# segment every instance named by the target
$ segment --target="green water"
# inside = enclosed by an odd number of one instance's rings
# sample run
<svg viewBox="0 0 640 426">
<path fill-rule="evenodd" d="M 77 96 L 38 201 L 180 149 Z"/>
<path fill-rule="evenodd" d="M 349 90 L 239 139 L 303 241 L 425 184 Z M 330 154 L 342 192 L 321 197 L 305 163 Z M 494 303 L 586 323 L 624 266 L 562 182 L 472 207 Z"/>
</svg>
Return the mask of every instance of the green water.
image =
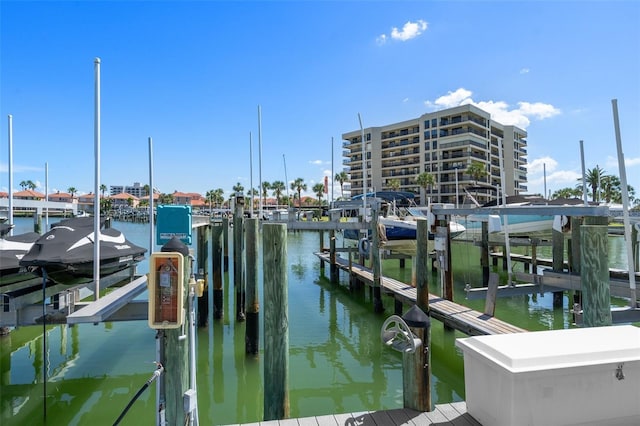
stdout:
<svg viewBox="0 0 640 426">
<path fill-rule="evenodd" d="M 347 287 L 347 275 L 341 272 L 339 286 L 328 281 L 329 267 L 323 272 L 313 253 L 319 246 L 318 234 L 309 232 L 288 233 L 289 293 L 289 393 L 291 418 L 342 412 L 398 408 L 402 406 L 401 355 L 382 347 L 379 336 L 382 323 L 394 310 L 393 299 L 384 296 L 385 314 L 374 314 L 368 290 L 352 294 Z M 45 424 L 52 425 L 111 425 L 152 373 L 155 359 L 155 334 L 144 321 L 134 322 L 51 326 L 47 328 L 45 353 L 41 326 L 23 327 L 0 339 L 0 424 L 5 425 Z M 224 319 L 198 331 L 197 389 L 201 424 L 226 424 L 261 421 L 263 409 L 263 385 L 262 356 L 245 356 L 244 323 L 235 323 L 233 277 L 226 273 L 224 280 Z M 459 332 L 444 331 L 441 324 L 434 320 L 431 330 L 432 369 L 432 402 L 436 404 L 464 400 L 463 362 L 460 351 L 454 347 L 455 338 L 464 336 Z M 568 310 L 570 294 L 565 293 L 562 309 L 553 309 L 551 294 L 498 299 L 496 317 L 530 330 L 571 328 L 571 316 Z M 465 300 L 464 285 L 480 283 L 479 250 L 471 245 L 453 244 L 455 301 L 481 311 L 485 302 Z M 153 424 L 155 416 L 155 387 L 153 383 L 133 405 L 121 423 L 125 425 Z M 411 261 L 401 268 L 398 260 L 383 261 L 383 274 L 408 282 L 411 277 Z M 122 231 L 134 242 L 144 245 L 149 233 L 145 226 L 117 222 L 114 226 Z M 438 277 L 431 274 L 430 291 L 439 295 Z M 612 250 L 621 250 L 614 243 Z M 613 302 L 624 305 L 624 300 Z"/>
</svg>

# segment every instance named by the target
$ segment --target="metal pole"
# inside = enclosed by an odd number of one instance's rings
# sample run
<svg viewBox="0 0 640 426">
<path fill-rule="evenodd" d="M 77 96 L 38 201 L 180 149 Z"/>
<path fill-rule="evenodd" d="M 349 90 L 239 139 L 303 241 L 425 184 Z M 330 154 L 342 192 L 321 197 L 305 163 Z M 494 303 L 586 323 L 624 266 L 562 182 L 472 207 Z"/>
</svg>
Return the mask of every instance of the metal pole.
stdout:
<svg viewBox="0 0 640 426">
<path fill-rule="evenodd" d="M 363 181 L 362 185 L 363 195 L 363 221 L 366 216 L 366 200 L 367 196 L 366 191 L 366 161 L 365 142 L 364 131 L 361 116 L 358 112 L 358 116 L 361 132 L 361 137 L 362 149 L 361 147 L 362 155 L 362 171 Z"/>
<path fill-rule="evenodd" d="M 45 162 L 45 203 L 46 201 L 45 210 L 45 232 L 49 231 L 48 210 L 48 164 L 49 163 Z"/>
<path fill-rule="evenodd" d="M 250 203 L 250 217 L 253 217 L 254 213 L 253 208 L 253 183 L 252 162 L 252 135 L 250 131 L 249 134 L 249 139 L 250 161 L 250 189 L 249 193 L 251 198 Z M 261 195 L 262 194 L 259 194 L 259 199 Z"/>
<path fill-rule="evenodd" d="M 459 202 L 458 181 L 458 169 L 456 166 L 455 171 L 455 176 L 456 194 L 456 210 L 459 206 L 458 204 Z"/>
<path fill-rule="evenodd" d="M 622 146 L 619 123 L 617 103 L 617 99 L 613 99 L 612 102 L 616 140 L 618 161 L 621 185 L 623 206 L 623 218 L 625 233 L 625 237 L 629 276 L 630 288 L 630 303 L 633 308 L 637 307 L 636 292 L 635 271 L 632 242 L 631 237 L 631 228 L 628 209 L 629 203 L 628 190 L 626 174 L 626 170 L 624 162 L 624 154 L 622 150 Z"/>
<path fill-rule="evenodd" d="M 334 200 L 334 182 L 335 184 L 334 175 L 334 139 L 332 136 L 331 141 L 331 207 L 332 207 Z"/>
<path fill-rule="evenodd" d="M 258 105 L 258 119 L 259 141 L 259 217 L 262 218 L 262 212 L 263 208 L 262 201 L 262 184 L 263 186 L 262 179 L 262 141 L 261 118 L 261 107 L 262 106 Z"/>
<path fill-rule="evenodd" d="M 544 188 L 543 197 L 547 197 L 547 190 L 546 173 L 546 163 L 543 163 L 543 172 L 544 184 Z"/>
<path fill-rule="evenodd" d="M 285 154 L 283 154 L 283 159 L 285 175 L 285 186 L 287 197 L 287 205 L 289 206 L 290 201 L 289 196 L 289 184 L 287 174 L 286 161 Z"/>
<path fill-rule="evenodd" d="M 100 204 L 97 196 L 100 184 L 100 62 L 100 58 L 95 58 L 94 62 L 95 82 L 95 105 L 94 128 L 94 144 L 95 170 L 94 207 L 94 269 L 93 267 L 95 290 L 95 300 L 99 300 L 100 284 Z"/>
<path fill-rule="evenodd" d="M 13 134 L 12 115 L 8 115 L 8 171 L 9 179 L 8 198 L 9 196 L 8 205 L 8 223 L 13 225 Z M 13 230 L 12 227 L 9 231 L 9 235 L 13 235 Z"/>
<path fill-rule="evenodd" d="M 586 176 L 585 167 L 584 156 L 583 141 L 581 140 L 579 141 L 580 145 L 580 155 L 581 159 L 582 177 L 583 200 L 585 206 L 588 206 L 587 196 L 586 185 Z"/>
<path fill-rule="evenodd" d="M 512 266 L 510 256 L 510 244 L 508 228 L 508 216 L 504 215 L 503 219 L 504 227 L 506 259 L 507 261 L 508 285 L 511 286 L 512 284 Z M 498 138 L 499 161 L 500 169 L 501 194 L 502 198 L 502 206 L 506 207 L 505 181 L 504 170 L 504 163 L 502 145 L 502 139 Z"/>
<path fill-rule="evenodd" d="M 148 139 L 149 171 L 149 185 L 150 189 L 149 200 L 149 213 L 150 235 L 150 243 L 149 254 L 153 253 L 155 245 L 154 226 L 154 191 L 153 187 L 154 183 L 153 174 L 153 144 L 152 139 L 150 136 Z"/>
</svg>

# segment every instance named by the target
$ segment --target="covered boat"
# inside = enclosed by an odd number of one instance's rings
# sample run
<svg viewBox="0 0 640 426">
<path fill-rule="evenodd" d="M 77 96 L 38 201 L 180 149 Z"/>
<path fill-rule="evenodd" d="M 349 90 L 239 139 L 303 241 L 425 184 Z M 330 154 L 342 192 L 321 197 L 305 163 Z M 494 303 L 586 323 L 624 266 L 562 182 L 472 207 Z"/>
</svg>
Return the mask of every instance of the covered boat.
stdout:
<svg viewBox="0 0 640 426">
<path fill-rule="evenodd" d="M 95 235 L 94 231 L 93 218 L 87 217 L 64 220 L 53 225 L 51 230 L 39 238 L 28 253 L 20 261 L 20 265 L 27 267 L 37 267 L 36 271 L 41 275 L 44 268 L 47 278 L 58 283 L 68 285 L 75 285 L 89 282 L 93 280 Z M 107 228 L 99 231 L 100 241 L 100 277 L 107 276 L 133 266 L 144 259 L 145 248 L 136 245 L 126 239 L 122 232 L 113 228 Z"/>
<path fill-rule="evenodd" d="M 20 266 L 19 262 L 23 257 L 32 247 L 34 243 L 40 236 L 40 234 L 33 232 L 26 233 L 12 236 L 6 235 L 0 238 L 0 287 L 11 284 L 28 280 L 36 277 L 29 268 Z M 11 229 L 10 225 L 7 230 Z"/>
</svg>

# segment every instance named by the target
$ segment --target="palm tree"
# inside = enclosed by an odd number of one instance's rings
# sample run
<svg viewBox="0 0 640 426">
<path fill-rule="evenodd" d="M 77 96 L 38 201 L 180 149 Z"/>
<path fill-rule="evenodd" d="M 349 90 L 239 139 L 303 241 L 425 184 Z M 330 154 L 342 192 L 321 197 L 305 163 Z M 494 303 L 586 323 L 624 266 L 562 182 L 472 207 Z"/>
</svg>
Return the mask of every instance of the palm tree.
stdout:
<svg viewBox="0 0 640 426">
<path fill-rule="evenodd" d="M 398 191 L 401 185 L 401 184 L 400 180 L 396 178 L 392 178 L 387 181 L 388 186 L 394 191 Z"/>
<path fill-rule="evenodd" d="M 322 204 L 322 197 L 324 193 L 325 188 L 323 183 L 316 183 L 312 188 L 312 189 L 314 193 L 318 198 L 318 205 L 321 206 Z"/>
<path fill-rule="evenodd" d="M 253 188 L 249 190 L 247 195 L 250 197 L 251 201 L 251 203 L 254 207 L 255 209 L 256 202 L 255 197 L 257 196 L 259 201 L 260 194 L 259 196 L 259 190 L 255 188 Z"/>
<path fill-rule="evenodd" d="M 111 198 L 106 198 L 102 197 L 100 201 L 100 207 L 101 211 L 108 212 L 112 209 L 112 202 Z"/>
<path fill-rule="evenodd" d="M 433 174 L 427 172 L 423 172 L 416 177 L 416 182 L 420 187 L 424 189 L 425 196 L 427 193 L 427 187 L 429 190 L 429 195 L 425 197 L 429 200 L 429 205 L 430 203 L 432 186 L 436 183 L 435 178 Z M 424 201 L 423 204 L 424 206 Z"/>
<path fill-rule="evenodd" d="M 566 187 L 556 191 L 551 195 L 551 199 L 564 198 L 579 198 L 582 196 L 582 192 L 581 188 L 574 188 Z"/>
<path fill-rule="evenodd" d="M 170 205 L 173 204 L 173 194 L 161 193 L 158 200 L 160 204 L 166 204 Z"/>
<path fill-rule="evenodd" d="M 268 194 L 268 190 L 272 189 L 271 184 L 268 182 L 266 181 L 262 183 L 262 191 L 263 205 L 266 205 L 266 201 Z"/>
<path fill-rule="evenodd" d="M 235 193 L 238 194 L 242 194 L 244 190 L 244 186 L 239 182 L 237 182 L 232 188 Z"/>
<path fill-rule="evenodd" d="M 591 189 L 592 202 L 599 202 L 599 191 L 600 183 L 605 176 L 607 176 L 605 171 L 597 165 L 592 169 L 587 169 L 585 176 L 586 183 Z M 582 178 L 577 179 L 582 183 Z"/>
<path fill-rule="evenodd" d="M 482 162 L 476 161 L 472 161 L 470 165 L 467 167 L 466 172 L 473 180 L 475 185 L 476 183 L 488 174 L 486 167 Z"/>
<path fill-rule="evenodd" d="M 70 194 L 72 199 L 73 199 L 75 194 L 77 193 L 77 189 L 74 187 L 69 187 L 67 190 L 68 193 Z"/>
<path fill-rule="evenodd" d="M 21 186 L 24 191 L 26 189 L 33 190 L 36 188 L 36 184 L 31 180 L 27 180 L 25 181 L 21 181 L 19 185 L 20 186 Z"/>
<path fill-rule="evenodd" d="M 291 184 L 291 186 L 290 186 L 292 190 L 297 192 L 298 196 L 298 218 L 300 212 L 302 200 L 301 202 L 301 192 L 307 190 L 307 186 L 302 178 L 296 178 Z"/>
<path fill-rule="evenodd" d="M 284 182 L 278 180 L 271 183 L 271 190 L 273 191 L 273 195 L 275 196 L 277 201 L 277 205 L 280 205 L 282 194 L 286 189 Z"/>
<path fill-rule="evenodd" d="M 104 184 L 101 184 L 99 188 L 101 192 L 101 197 L 104 198 L 104 193 L 106 192 L 107 188 L 108 187 Z"/>
<path fill-rule="evenodd" d="M 343 186 L 345 182 L 348 182 L 348 175 L 345 171 L 341 171 L 335 175 L 335 181 L 339 182 L 341 190 L 341 198 L 344 199 Z"/>
</svg>

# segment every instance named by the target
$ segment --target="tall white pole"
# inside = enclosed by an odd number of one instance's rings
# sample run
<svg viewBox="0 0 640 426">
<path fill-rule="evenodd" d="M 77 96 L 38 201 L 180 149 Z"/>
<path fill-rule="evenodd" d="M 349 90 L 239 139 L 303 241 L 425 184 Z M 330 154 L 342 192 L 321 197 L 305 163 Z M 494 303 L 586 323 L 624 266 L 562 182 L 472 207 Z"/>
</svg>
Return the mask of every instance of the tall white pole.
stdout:
<svg viewBox="0 0 640 426">
<path fill-rule="evenodd" d="M 8 223 L 13 225 L 13 126 L 12 115 L 8 115 L 8 176 L 9 180 L 8 197 L 9 197 L 8 204 Z M 9 235 L 13 235 L 13 231 L 11 228 L 9 231 Z"/>
<path fill-rule="evenodd" d="M 458 169 L 456 166 L 455 171 L 455 188 L 456 200 L 455 199 L 456 210 L 459 206 L 459 192 L 458 187 L 459 189 L 458 178 Z"/>
<path fill-rule="evenodd" d="M 250 162 L 250 192 L 249 190 L 250 198 L 250 217 L 252 217 L 252 219 L 254 215 L 253 196 L 253 182 L 252 161 L 252 135 L 250 131 L 249 134 L 249 140 Z M 260 199 L 260 195 L 259 193 L 259 197 Z"/>
<path fill-rule="evenodd" d="M 581 160 L 582 178 L 582 182 L 583 198 L 584 206 L 588 206 L 587 194 L 586 185 L 586 175 L 585 166 L 584 155 L 583 140 L 580 140 L 580 154 Z"/>
<path fill-rule="evenodd" d="M 290 204 L 289 191 L 289 184 L 287 174 L 286 161 L 285 154 L 283 154 L 283 158 L 285 177 L 285 186 L 287 197 L 287 202 L 288 208 Z"/>
<path fill-rule="evenodd" d="M 613 99 L 612 102 L 616 140 L 618 161 L 621 185 L 623 206 L 623 220 L 624 226 L 629 278 L 630 286 L 630 305 L 633 309 L 637 307 L 636 293 L 635 270 L 631 237 L 631 228 L 628 209 L 629 203 L 628 190 L 626 174 L 626 168 L 624 162 L 624 154 L 622 150 L 622 146 L 617 105 L 617 99 Z"/>
<path fill-rule="evenodd" d="M 154 214 L 154 197 L 153 159 L 153 142 L 151 137 L 149 137 L 148 140 L 149 172 L 149 213 L 150 235 L 150 241 L 149 254 L 153 253 L 155 246 L 155 234 L 154 223 L 155 219 Z"/>
<path fill-rule="evenodd" d="M 363 192 L 363 222 L 366 218 L 366 203 L 367 193 L 366 189 L 367 185 L 366 166 L 365 138 L 363 125 L 360 113 L 358 113 L 358 118 L 360 126 L 361 132 L 361 141 L 362 145 L 361 149 L 362 153 L 362 170 L 363 182 L 362 186 Z"/>
<path fill-rule="evenodd" d="M 508 285 L 512 287 L 512 265 L 510 255 L 510 241 L 508 227 L 508 217 L 505 213 L 503 216 L 504 229 L 505 241 L 505 248 L 507 261 L 508 279 Z M 504 161 L 503 154 L 502 139 L 498 138 L 499 161 L 500 171 L 500 182 L 501 188 L 502 206 L 506 207 L 505 177 L 504 170 Z"/>
<path fill-rule="evenodd" d="M 262 201 L 262 172 L 261 174 L 262 168 L 262 141 L 261 118 L 261 107 L 262 106 L 258 105 L 258 119 L 259 141 L 259 218 L 262 219 L 262 212 L 263 208 Z"/>
<path fill-rule="evenodd" d="M 331 207 L 333 206 L 334 198 L 334 184 L 335 182 L 334 177 L 335 179 L 334 170 L 334 139 L 332 136 L 331 141 Z"/>
<path fill-rule="evenodd" d="M 48 206 L 48 200 L 49 202 L 48 195 L 48 164 L 49 163 L 45 162 L 45 203 L 46 201 L 45 210 L 45 231 L 46 233 L 49 229 L 49 225 Z"/>
<path fill-rule="evenodd" d="M 546 163 L 543 163 L 543 170 L 544 188 L 543 197 L 547 198 L 547 190 L 546 173 Z"/>
<path fill-rule="evenodd" d="M 94 62 L 95 82 L 95 104 L 94 127 L 94 146 L 95 168 L 95 175 L 94 179 L 95 183 L 94 196 L 94 266 L 95 300 L 99 300 L 100 284 L 100 201 L 97 195 L 99 190 L 100 182 L 100 62 L 100 58 L 95 58 Z"/>
</svg>

